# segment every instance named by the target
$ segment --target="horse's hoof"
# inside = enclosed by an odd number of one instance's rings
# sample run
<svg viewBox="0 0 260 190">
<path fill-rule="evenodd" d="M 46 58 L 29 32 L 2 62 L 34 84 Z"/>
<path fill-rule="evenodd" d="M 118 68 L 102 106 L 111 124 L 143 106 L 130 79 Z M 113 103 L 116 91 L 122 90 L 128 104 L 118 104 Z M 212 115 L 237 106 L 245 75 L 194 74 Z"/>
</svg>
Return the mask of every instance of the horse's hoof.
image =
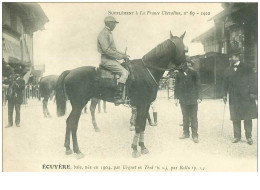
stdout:
<svg viewBox="0 0 260 190">
<path fill-rule="evenodd" d="M 148 154 L 149 152 L 150 151 L 146 148 L 141 150 L 141 154 Z"/>
<path fill-rule="evenodd" d="M 98 128 L 94 128 L 95 132 L 100 132 L 100 129 Z"/>
<path fill-rule="evenodd" d="M 64 154 L 69 155 L 73 153 L 72 150 L 66 150 L 66 153 Z"/>
<path fill-rule="evenodd" d="M 82 153 L 78 153 L 77 155 L 76 153 L 76 158 L 79 159 L 83 158 L 85 155 Z"/>
<path fill-rule="evenodd" d="M 137 151 L 133 151 L 132 153 L 132 157 L 135 158 L 137 158 L 141 156 L 141 154 Z"/>
<path fill-rule="evenodd" d="M 134 125 L 133 127 L 132 125 L 129 129 L 130 131 L 134 131 L 135 129 Z"/>
</svg>

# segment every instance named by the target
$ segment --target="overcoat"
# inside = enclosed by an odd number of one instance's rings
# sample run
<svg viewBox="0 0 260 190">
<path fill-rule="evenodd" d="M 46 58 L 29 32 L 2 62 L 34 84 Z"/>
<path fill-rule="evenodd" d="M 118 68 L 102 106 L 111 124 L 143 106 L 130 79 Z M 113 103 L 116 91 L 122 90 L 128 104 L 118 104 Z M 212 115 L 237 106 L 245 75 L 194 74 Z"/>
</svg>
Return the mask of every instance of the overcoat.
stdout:
<svg viewBox="0 0 260 190">
<path fill-rule="evenodd" d="M 192 105 L 197 104 L 197 100 L 200 99 L 202 99 L 201 94 L 201 89 L 199 73 L 191 69 L 188 69 L 186 76 L 184 72 L 178 72 L 176 75 L 174 91 L 174 97 L 175 99 L 179 99 L 180 104 L 187 105 Z"/>
<path fill-rule="evenodd" d="M 18 104 L 22 104 L 23 100 L 23 91 L 25 88 L 25 81 L 21 78 L 20 77 L 15 80 L 11 80 L 5 81 L 5 84 L 9 84 L 9 86 L 7 92 L 8 92 L 7 95 L 7 100 L 10 101 L 11 101 Z"/>
<path fill-rule="evenodd" d="M 224 74 L 223 87 L 223 96 L 227 96 L 227 92 L 229 95 L 230 118 L 230 119 L 234 121 L 243 120 L 248 120 L 257 118 L 257 109 L 255 99 L 257 96 L 257 85 L 256 74 L 254 73 L 252 68 L 245 64 L 240 63 L 235 72 L 234 66 L 229 66 L 231 67 L 227 68 Z"/>
</svg>

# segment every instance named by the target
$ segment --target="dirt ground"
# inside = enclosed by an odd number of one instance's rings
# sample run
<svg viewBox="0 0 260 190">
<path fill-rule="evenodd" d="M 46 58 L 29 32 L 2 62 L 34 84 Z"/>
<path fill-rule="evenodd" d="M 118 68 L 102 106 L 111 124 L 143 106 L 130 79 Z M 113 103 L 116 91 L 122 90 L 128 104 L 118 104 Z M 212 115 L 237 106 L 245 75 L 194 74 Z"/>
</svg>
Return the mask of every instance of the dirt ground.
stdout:
<svg viewBox="0 0 260 190">
<path fill-rule="evenodd" d="M 186 171 L 257 171 L 257 120 L 253 120 L 253 129 L 252 136 L 254 144 L 251 146 L 247 144 L 244 134 L 244 129 L 242 129 L 242 141 L 236 144 L 232 144 L 233 132 L 232 124 L 229 118 L 229 109 L 227 104 L 224 119 L 223 135 L 221 134 L 224 105 L 221 100 L 203 100 L 199 107 L 198 117 L 199 123 L 199 144 L 193 143 L 192 139 L 179 140 L 178 138 L 182 133 L 182 118 L 180 106 L 175 107 L 173 100 L 168 100 L 165 98 L 157 98 L 158 122 L 158 126 L 154 127 L 147 125 L 145 133 L 145 143 L 150 153 L 137 158 L 132 158 L 131 144 L 134 135 L 134 131 L 129 131 L 130 123 L 131 109 L 124 106 L 115 107 L 112 103 L 107 103 L 107 109 L 108 113 L 96 113 L 97 122 L 101 130 L 100 132 L 95 132 L 92 127 L 89 109 L 87 114 L 83 113 L 81 116 L 78 129 L 78 141 L 81 152 L 85 154 L 84 158 L 77 160 L 75 154 L 67 156 L 63 147 L 65 134 L 65 123 L 70 110 L 69 103 L 66 116 L 59 118 L 56 117 L 56 106 L 54 102 L 49 102 L 49 109 L 53 118 L 44 118 L 42 112 L 42 107 L 41 102 L 34 102 L 27 105 L 23 105 L 21 111 L 21 127 L 4 128 L 7 123 L 7 106 L 3 106 L 3 170 L 6 171 L 121 171 Z M 69 165 L 67 169 L 59 169 L 60 165 Z"/>
</svg>

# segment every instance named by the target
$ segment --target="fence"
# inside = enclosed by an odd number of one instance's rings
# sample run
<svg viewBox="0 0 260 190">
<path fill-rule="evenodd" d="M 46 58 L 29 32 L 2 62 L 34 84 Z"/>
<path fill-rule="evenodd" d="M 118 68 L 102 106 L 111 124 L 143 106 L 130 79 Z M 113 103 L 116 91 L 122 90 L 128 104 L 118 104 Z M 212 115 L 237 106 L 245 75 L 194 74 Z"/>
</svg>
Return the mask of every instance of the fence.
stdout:
<svg viewBox="0 0 260 190">
<path fill-rule="evenodd" d="M 39 87 L 38 85 L 26 85 L 24 92 L 24 96 L 23 99 L 24 97 L 23 104 L 26 105 L 39 105 L 42 103 L 38 100 L 40 100 L 40 96 Z"/>
<path fill-rule="evenodd" d="M 40 100 L 40 96 L 39 89 L 38 85 L 27 85 L 26 84 L 25 89 L 23 92 L 23 105 L 39 105 L 42 103 L 38 100 Z M 8 85 L 3 85 L 2 90 L 2 105 L 5 106 L 7 105 L 7 99 L 6 101 Z"/>
<path fill-rule="evenodd" d="M 23 105 L 39 105 L 41 104 L 40 97 L 39 86 L 37 85 L 26 85 L 24 92 L 23 101 Z M 163 81 L 163 83 L 160 83 L 159 89 L 157 94 L 157 98 L 165 98 L 169 99 L 173 98 L 173 94 L 174 82 L 170 79 Z M 6 99 L 8 86 L 7 85 L 3 85 L 2 90 L 2 105 L 5 106 L 7 101 Z M 53 97 L 53 94 L 52 95 Z"/>
<path fill-rule="evenodd" d="M 172 78 L 168 78 L 160 81 L 159 89 L 157 95 L 158 98 L 163 98 L 172 99 L 174 96 L 174 79 Z"/>
</svg>

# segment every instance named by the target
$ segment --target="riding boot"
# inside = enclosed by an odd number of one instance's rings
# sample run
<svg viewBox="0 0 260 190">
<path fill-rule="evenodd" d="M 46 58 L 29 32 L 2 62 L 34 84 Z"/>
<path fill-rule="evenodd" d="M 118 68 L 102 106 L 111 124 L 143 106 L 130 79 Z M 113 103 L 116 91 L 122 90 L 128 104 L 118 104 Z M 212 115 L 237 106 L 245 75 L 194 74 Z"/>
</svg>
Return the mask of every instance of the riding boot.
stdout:
<svg viewBox="0 0 260 190">
<path fill-rule="evenodd" d="M 125 102 L 125 100 L 121 97 L 123 96 L 124 84 L 122 83 L 118 83 L 117 87 L 116 88 L 114 99 L 114 102 L 116 106 L 122 104 L 126 103 Z"/>
<path fill-rule="evenodd" d="M 155 126 L 157 126 L 157 112 L 153 112 L 154 122 Z"/>
</svg>

